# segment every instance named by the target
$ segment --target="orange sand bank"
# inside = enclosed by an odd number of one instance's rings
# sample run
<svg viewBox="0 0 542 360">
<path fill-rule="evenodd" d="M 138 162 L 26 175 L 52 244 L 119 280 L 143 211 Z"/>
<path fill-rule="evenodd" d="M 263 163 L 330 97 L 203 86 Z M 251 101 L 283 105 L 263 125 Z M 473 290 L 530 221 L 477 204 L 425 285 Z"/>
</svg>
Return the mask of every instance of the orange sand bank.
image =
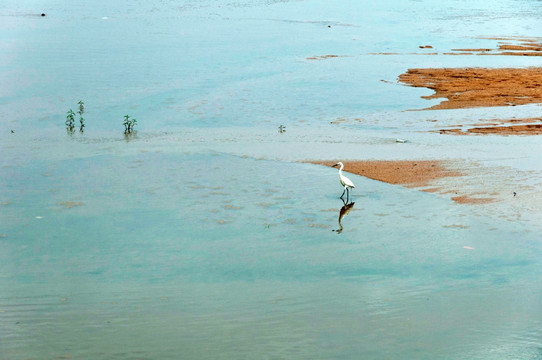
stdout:
<svg viewBox="0 0 542 360">
<path fill-rule="evenodd" d="M 424 87 L 434 90 L 435 94 L 422 97 L 426 99 L 443 98 L 449 99 L 428 109 L 452 109 L 497 106 L 509 106 L 533 103 L 542 103 L 542 67 L 534 68 L 504 68 L 498 69 L 476 68 L 410 69 L 406 73 L 399 75 L 399 81 L 414 87 Z"/>
</svg>

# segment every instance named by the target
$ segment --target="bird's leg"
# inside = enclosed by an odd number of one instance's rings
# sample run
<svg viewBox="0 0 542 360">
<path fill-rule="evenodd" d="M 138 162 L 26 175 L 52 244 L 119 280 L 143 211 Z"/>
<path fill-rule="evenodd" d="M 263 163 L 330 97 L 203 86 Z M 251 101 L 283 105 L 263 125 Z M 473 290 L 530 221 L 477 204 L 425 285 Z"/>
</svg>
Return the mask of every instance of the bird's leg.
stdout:
<svg viewBox="0 0 542 360">
<path fill-rule="evenodd" d="M 346 186 L 340 198 L 341 199 L 343 199 L 343 197 L 346 191 Z"/>
</svg>

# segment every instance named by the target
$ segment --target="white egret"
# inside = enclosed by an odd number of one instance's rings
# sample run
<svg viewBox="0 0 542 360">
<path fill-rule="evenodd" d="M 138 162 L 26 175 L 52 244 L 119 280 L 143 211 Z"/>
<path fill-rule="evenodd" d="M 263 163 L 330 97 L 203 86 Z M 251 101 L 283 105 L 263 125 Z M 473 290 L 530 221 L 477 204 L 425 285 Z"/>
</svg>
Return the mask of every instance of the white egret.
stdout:
<svg viewBox="0 0 542 360">
<path fill-rule="evenodd" d="M 347 201 L 349 197 L 349 189 L 351 188 L 355 188 L 355 186 L 351 180 L 341 174 L 344 167 L 343 163 L 342 162 L 338 162 L 338 163 L 331 167 L 335 167 L 340 166 L 339 171 L 339 177 L 341 185 L 345 188 L 340 198 L 342 199 L 346 191 L 347 195 Z"/>
</svg>

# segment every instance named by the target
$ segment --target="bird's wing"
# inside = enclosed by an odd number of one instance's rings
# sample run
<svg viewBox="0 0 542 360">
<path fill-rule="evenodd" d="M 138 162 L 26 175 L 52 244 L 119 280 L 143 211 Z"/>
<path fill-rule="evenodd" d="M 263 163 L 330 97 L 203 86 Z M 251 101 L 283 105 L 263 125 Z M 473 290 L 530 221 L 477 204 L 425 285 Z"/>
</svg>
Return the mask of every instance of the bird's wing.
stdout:
<svg viewBox="0 0 542 360">
<path fill-rule="evenodd" d="M 345 185 L 349 187 L 355 188 L 355 186 L 351 180 L 346 177 L 343 176 L 343 177 L 342 181 L 343 179 L 344 185 Z"/>
</svg>

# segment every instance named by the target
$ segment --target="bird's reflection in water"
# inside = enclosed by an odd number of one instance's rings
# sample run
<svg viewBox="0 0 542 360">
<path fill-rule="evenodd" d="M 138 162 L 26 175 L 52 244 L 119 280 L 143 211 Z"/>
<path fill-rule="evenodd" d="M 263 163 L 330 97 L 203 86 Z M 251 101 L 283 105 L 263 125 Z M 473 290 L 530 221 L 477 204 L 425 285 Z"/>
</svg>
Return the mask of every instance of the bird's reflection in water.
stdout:
<svg viewBox="0 0 542 360">
<path fill-rule="evenodd" d="M 343 231 L 342 220 L 352 209 L 354 206 L 355 202 L 352 202 L 348 203 L 343 200 L 343 206 L 340 210 L 338 221 L 339 227 L 339 229 L 333 231 L 337 232 L 339 234 Z"/>
</svg>

